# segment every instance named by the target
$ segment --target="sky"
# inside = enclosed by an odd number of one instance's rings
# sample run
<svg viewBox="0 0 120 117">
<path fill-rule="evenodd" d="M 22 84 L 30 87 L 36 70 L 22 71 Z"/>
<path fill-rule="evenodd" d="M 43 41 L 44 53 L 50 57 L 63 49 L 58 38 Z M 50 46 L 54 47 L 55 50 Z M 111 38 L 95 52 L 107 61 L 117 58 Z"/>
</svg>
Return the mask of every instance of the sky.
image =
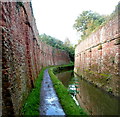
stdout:
<svg viewBox="0 0 120 117">
<path fill-rule="evenodd" d="M 80 40 L 80 36 L 74 28 L 73 30 L 73 24 L 75 23 L 75 19 L 76 19 L 78 15 L 82 13 L 82 11 L 89 10 L 91 10 L 98 13 L 102 15 L 107 15 L 111 14 L 114 10 L 116 5 L 118 4 L 119 0 L 32 0 L 32 4 L 34 16 L 36 20 L 37 27 L 40 35 L 44 33 L 51 36 L 64 42 L 65 38 L 69 38 L 72 44 L 77 44 L 78 40 L 79 38 Z"/>
</svg>

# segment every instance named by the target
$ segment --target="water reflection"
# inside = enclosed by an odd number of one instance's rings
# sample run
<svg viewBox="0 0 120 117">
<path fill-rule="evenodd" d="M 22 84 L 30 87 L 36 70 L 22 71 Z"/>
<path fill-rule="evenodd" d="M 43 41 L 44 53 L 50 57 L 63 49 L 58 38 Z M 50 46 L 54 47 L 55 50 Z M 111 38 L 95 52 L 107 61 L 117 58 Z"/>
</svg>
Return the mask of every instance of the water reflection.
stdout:
<svg viewBox="0 0 120 117">
<path fill-rule="evenodd" d="M 108 93 L 104 92 L 101 90 L 93 86 L 93 85 L 78 77 L 79 81 L 79 87 L 78 85 L 79 89 L 78 87 L 79 93 L 76 97 L 77 97 L 78 101 L 81 105 L 82 106 L 92 115 L 118 115 L 120 114 L 119 110 L 120 108 L 119 104 L 120 106 L 120 100 L 119 100 L 113 96 L 109 95 Z"/>
<path fill-rule="evenodd" d="M 61 82 L 62 82 L 64 86 L 68 88 L 68 87 L 70 83 L 71 78 L 72 79 L 74 75 L 73 70 L 69 71 L 64 71 L 60 73 L 59 73 L 56 75 Z"/>
<path fill-rule="evenodd" d="M 103 91 L 98 88 L 95 87 L 91 84 L 81 78 L 77 76 L 74 76 L 73 78 L 73 72 L 62 72 L 57 75 L 58 77 L 67 88 L 74 85 L 74 89 L 72 90 L 76 90 L 76 97 L 81 107 L 83 108 L 91 114 L 89 115 L 120 115 L 120 111 L 119 113 L 120 107 L 120 101 L 119 99 L 114 97 Z"/>
</svg>

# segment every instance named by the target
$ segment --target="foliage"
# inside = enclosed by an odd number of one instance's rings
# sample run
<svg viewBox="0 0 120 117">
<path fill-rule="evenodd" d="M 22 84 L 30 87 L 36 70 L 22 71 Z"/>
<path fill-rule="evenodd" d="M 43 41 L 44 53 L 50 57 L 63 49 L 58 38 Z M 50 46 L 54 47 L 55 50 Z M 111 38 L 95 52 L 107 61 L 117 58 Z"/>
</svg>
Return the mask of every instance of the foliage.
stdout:
<svg viewBox="0 0 120 117">
<path fill-rule="evenodd" d="M 74 48 L 70 43 L 69 46 L 66 45 L 61 41 L 55 38 L 45 34 L 43 34 L 39 36 L 40 40 L 51 46 L 55 48 L 60 49 L 65 51 L 69 54 L 71 61 L 74 61 Z"/>
<path fill-rule="evenodd" d="M 49 68 L 49 73 L 51 77 L 53 84 L 53 85 L 55 89 L 61 104 L 63 108 L 66 115 L 72 115 L 70 116 L 75 115 L 87 115 L 83 110 L 83 109 L 76 105 L 75 101 L 73 100 L 70 94 L 61 82 L 62 81 L 59 81 L 57 77 L 54 75 L 53 70 L 57 68 L 51 68 L 50 70 Z"/>
<path fill-rule="evenodd" d="M 93 31 L 97 30 L 100 26 L 105 24 L 115 17 L 116 16 L 120 14 L 120 1 L 117 6 L 116 5 L 115 10 L 110 14 L 112 15 L 101 15 L 90 10 L 91 11 L 83 11 L 82 14 L 79 15 L 75 21 L 75 22 L 73 26 L 78 32 L 81 32 L 81 41 L 80 39 L 78 43 L 80 42 L 89 36 Z"/>
<path fill-rule="evenodd" d="M 64 43 L 66 46 L 70 46 L 71 44 L 69 38 L 66 38 Z"/>
<path fill-rule="evenodd" d="M 40 73 L 38 77 L 35 82 L 35 86 L 30 93 L 26 101 L 25 102 L 24 106 L 23 104 L 22 113 L 23 116 L 29 116 L 27 115 L 32 116 L 39 116 L 39 109 L 40 97 L 39 99 L 40 95 L 40 91 L 41 85 L 43 78 L 44 70 L 47 68 L 43 68 Z"/>
<path fill-rule="evenodd" d="M 75 21 L 75 24 L 73 26 L 79 33 L 79 31 L 82 32 L 81 39 L 85 39 L 88 35 L 98 27 L 104 22 L 106 21 L 106 17 L 108 16 L 102 16 L 97 13 L 94 12 L 90 10 L 91 11 L 83 11 L 82 14 L 79 15 Z"/>
<path fill-rule="evenodd" d="M 113 11 L 109 17 L 108 21 L 109 20 L 110 20 L 115 17 L 115 16 L 120 14 L 120 1 L 117 6 L 116 6 L 114 11 Z"/>
</svg>

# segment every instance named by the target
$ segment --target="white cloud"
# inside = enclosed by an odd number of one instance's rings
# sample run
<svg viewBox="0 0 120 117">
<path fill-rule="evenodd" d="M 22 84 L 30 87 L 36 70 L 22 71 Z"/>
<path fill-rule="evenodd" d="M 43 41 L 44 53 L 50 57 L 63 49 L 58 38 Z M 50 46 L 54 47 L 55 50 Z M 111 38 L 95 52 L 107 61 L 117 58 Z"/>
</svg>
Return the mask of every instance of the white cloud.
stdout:
<svg viewBox="0 0 120 117">
<path fill-rule="evenodd" d="M 33 10 L 37 25 L 38 29 L 40 34 L 45 33 L 52 36 L 57 38 L 63 41 L 67 36 L 71 41 L 73 44 L 77 43 L 78 35 L 77 37 L 76 32 L 77 31 L 73 30 L 73 25 L 75 20 L 80 13 L 84 10 L 92 10 L 101 14 L 109 14 L 112 12 L 119 1 L 120 0 L 38 0 L 32 0 L 32 2 Z"/>
</svg>

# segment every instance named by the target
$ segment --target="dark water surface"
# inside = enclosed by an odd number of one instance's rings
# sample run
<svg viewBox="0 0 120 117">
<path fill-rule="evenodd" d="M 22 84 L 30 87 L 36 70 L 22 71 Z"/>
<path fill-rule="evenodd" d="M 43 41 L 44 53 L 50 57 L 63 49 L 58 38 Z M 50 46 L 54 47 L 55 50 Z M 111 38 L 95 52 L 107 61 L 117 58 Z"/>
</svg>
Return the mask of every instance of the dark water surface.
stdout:
<svg viewBox="0 0 120 117">
<path fill-rule="evenodd" d="M 90 115 L 120 115 L 120 99 L 117 98 L 109 94 L 94 86 L 88 82 L 81 78 L 75 75 L 74 75 L 73 71 L 67 71 L 57 74 L 57 76 L 67 88 L 72 84 L 76 86 L 76 91 L 79 93 L 76 93 L 76 97 L 81 107 L 85 109 Z"/>
<path fill-rule="evenodd" d="M 72 70 L 70 71 L 66 71 L 59 73 L 56 75 L 61 82 L 62 82 L 65 87 L 68 87 L 72 78 L 73 78 L 74 74 Z"/>
</svg>

